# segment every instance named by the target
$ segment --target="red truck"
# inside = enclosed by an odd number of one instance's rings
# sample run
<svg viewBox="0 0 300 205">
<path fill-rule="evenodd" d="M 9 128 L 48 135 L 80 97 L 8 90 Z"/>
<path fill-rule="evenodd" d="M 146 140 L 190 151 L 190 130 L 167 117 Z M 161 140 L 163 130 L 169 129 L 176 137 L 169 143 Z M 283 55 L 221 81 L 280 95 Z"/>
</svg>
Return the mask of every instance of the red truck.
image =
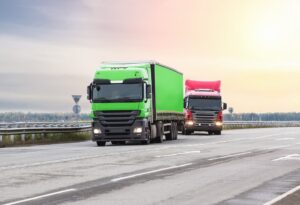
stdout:
<svg viewBox="0 0 300 205">
<path fill-rule="evenodd" d="M 186 80 L 185 85 L 185 96 L 184 100 L 185 116 L 185 120 L 181 129 L 183 134 L 189 135 L 197 131 L 207 131 L 209 135 L 215 134 L 216 135 L 220 135 L 223 128 L 223 116 L 222 111 L 227 109 L 227 104 L 222 102 L 221 92 L 220 94 L 221 81 L 200 81 Z"/>
</svg>

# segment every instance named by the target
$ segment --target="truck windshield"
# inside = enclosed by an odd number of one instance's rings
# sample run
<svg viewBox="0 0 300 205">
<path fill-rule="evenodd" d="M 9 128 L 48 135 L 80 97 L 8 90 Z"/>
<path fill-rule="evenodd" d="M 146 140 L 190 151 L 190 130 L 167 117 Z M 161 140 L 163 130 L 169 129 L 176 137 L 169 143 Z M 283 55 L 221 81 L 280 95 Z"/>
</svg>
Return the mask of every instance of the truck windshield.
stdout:
<svg viewBox="0 0 300 205">
<path fill-rule="evenodd" d="M 96 102 L 135 102 L 142 101 L 143 99 L 143 85 L 142 83 L 134 84 L 125 84 L 121 83 L 123 84 L 99 84 L 93 87 L 93 101 Z"/>
<path fill-rule="evenodd" d="M 219 98 L 211 98 L 213 99 L 207 98 L 190 98 L 188 103 L 188 107 L 191 109 L 204 110 L 212 110 L 217 111 L 221 110 L 221 99 Z"/>
</svg>

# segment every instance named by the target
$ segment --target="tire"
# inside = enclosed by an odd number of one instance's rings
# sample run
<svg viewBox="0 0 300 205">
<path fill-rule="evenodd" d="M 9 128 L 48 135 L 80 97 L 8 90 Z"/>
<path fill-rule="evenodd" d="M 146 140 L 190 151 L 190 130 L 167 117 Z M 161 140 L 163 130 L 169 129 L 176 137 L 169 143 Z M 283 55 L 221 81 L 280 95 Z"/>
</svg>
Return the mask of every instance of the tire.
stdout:
<svg viewBox="0 0 300 205">
<path fill-rule="evenodd" d="M 171 132 L 165 135 L 166 136 L 166 140 L 171 141 L 169 140 L 174 140 L 175 138 L 175 133 L 174 122 L 171 122 L 170 131 Z"/>
<path fill-rule="evenodd" d="M 175 121 L 173 124 L 174 132 L 174 136 L 173 140 L 177 140 L 178 138 L 178 129 L 177 124 Z"/>
<path fill-rule="evenodd" d="M 163 141 L 163 137 L 164 133 L 163 128 L 163 123 L 160 121 L 156 123 L 156 135 L 155 142 L 158 143 L 162 143 Z"/>
<path fill-rule="evenodd" d="M 148 140 L 143 140 L 142 139 L 141 144 L 146 145 L 150 144 L 150 139 L 146 139 Z"/>
<path fill-rule="evenodd" d="M 214 134 L 217 135 L 221 135 L 221 131 L 214 131 Z"/>
<path fill-rule="evenodd" d="M 151 124 L 153 125 L 150 125 L 150 140 L 155 140 L 157 136 L 157 126 L 155 124 Z"/>
<path fill-rule="evenodd" d="M 147 139 L 146 140 L 142 140 L 141 143 L 141 144 L 146 145 L 150 144 L 151 140 L 151 134 L 148 130 L 146 133 L 147 133 Z"/>
<path fill-rule="evenodd" d="M 212 131 L 208 131 L 208 135 L 212 135 L 214 133 Z"/>
<path fill-rule="evenodd" d="M 183 125 L 181 130 L 183 135 L 187 135 L 187 132 L 185 131 L 187 131 Z"/>
<path fill-rule="evenodd" d="M 105 146 L 106 144 L 106 142 L 104 141 L 97 141 L 96 144 L 97 142 L 97 146 Z"/>
</svg>

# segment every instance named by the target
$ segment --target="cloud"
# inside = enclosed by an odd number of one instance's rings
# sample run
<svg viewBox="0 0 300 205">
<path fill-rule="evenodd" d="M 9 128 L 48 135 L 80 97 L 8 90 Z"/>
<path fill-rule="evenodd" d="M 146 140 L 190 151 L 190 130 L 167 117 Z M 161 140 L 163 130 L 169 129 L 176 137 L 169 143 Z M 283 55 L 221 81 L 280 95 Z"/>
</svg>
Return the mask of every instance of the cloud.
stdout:
<svg viewBox="0 0 300 205">
<path fill-rule="evenodd" d="M 0 103 L 0 111 L 40 111 L 47 112 L 45 111 L 56 112 L 60 111 L 63 112 L 71 112 L 74 104 L 73 100 L 71 96 L 73 94 L 83 95 L 80 103 L 84 112 L 89 112 L 89 104 L 86 99 L 86 87 L 91 80 L 83 76 L 71 75 L 62 75 L 36 74 L 4 73 L 0 72 L 0 95 L 4 96 Z"/>
<path fill-rule="evenodd" d="M 70 95 L 78 93 L 85 95 L 85 88 L 92 78 L 101 61 L 120 60 L 134 60 L 153 59 L 180 70 L 188 78 L 203 80 L 222 80 L 224 95 L 234 106 L 237 111 L 253 111 L 250 101 L 255 99 L 259 111 L 277 111 L 296 110 L 300 97 L 289 94 L 290 104 L 283 100 L 278 91 L 293 90 L 298 89 L 295 78 L 300 78 L 300 73 L 295 71 L 300 70 L 299 51 L 299 24 L 296 23 L 299 16 L 299 2 L 293 0 L 281 1 L 275 0 L 271 2 L 259 0 L 247 1 L 232 0 L 224 2 L 219 1 L 189 0 L 185 1 L 177 0 L 155 0 L 151 1 L 131 0 L 118 1 L 104 0 L 53 0 L 49 1 L 31 0 L 11 0 L 9 1 L 0 1 L 0 94 L 4 95 L 6 100 L 1 100 L 0 110 L 11 109 L 25 110 L 62 111 L 69 110 L 72 103 Z M 277 28 L 285 31 L 289 34 L 289 38 L 283 35 L 282 44 L 276 46 L 267 44 L 262 45 L 261 40 L 255 35 L 260 33 L 260 28 L 269 25 L 269 21 Z M 284 76 L 286 83 L 282 83 L 280 76 Z M 88 110 L 89 104 L 85 103 L 83 108 Z M 267 19 L 262 25 L 262 19 Z M 255 88 L 256 83 L 261 86 Z"/>
</svg>

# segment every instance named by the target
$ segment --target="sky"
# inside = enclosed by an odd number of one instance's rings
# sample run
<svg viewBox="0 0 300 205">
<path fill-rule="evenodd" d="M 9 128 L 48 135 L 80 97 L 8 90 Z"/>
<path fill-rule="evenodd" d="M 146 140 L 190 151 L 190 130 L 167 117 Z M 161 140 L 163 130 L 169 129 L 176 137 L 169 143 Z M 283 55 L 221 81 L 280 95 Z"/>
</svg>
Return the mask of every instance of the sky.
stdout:
<svg viewBox="0 0 300 205">
<path fill-rule="evenodd" d="M 185 79 L 202 80 L 221 80 L 223 100 L 237 113 L 246 112 L 300 112 L 300 0 L 145 0 L 0 0 L 0 112 L 14 111 L 31 112 L 72 112 L 73 101 L 71 95 L 76 94 L 82 95 L 80 102 L 83 112 L 89 112 L 90 106 L 86 98 L 86 87 L 92 80 L 94 73 L 99 67 L 102 61 L 119 60 L 155 60 L 183 72 Z"/>
</svg>

